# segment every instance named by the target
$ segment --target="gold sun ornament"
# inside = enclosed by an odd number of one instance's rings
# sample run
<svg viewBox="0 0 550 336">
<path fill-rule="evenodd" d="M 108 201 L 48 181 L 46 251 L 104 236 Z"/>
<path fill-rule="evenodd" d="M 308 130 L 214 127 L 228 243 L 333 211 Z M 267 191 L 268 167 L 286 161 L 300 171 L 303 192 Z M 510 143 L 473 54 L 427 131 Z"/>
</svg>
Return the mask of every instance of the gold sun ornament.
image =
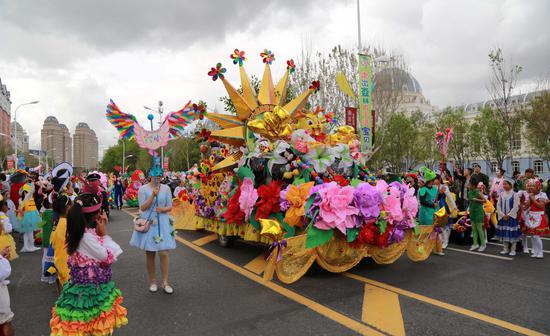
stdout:
<svg viewBox="0 0 550 336">
<path fill-rule="evenodd" d="M 271 141 L 289 138 L 293 130 L 292 119 L 305 105 L 310 95 L 318 91 L 320 87 L 318 81 L 314 81 L 308 89 L 289 102 L 285 104 L 289 82 L 289 77 L 295 70 L 294 60 L 287 61 L 286 71 L 278 83 L 274 85 L 270 66 L 275 59 L 274 53 L 266 49 L 260 55 L 265 66 L 259 92 L 255 90 L 245 70 L 243 64 L 246 59 L 245 52 L 237 49 L 230 56 L 234 64 L 239 66 L 242 94 L 225 79 L 226 70 L 220 62 L 207 73 L 215 81 L 220 78 L 236 110 L 236 115 L 231 115 L 215 113 L 209 113 L 208 118 L 220 126 L 220 130 L 211 131 L 211 138 L 238 148 L 246 146 L 249 150 L 253 150 L 256 138 L 255 133 Z M 240 151 L 226 158 L 213 167 L 213 171 L 218 171 L 235 166 L 244 153 Z"/>
</svg>

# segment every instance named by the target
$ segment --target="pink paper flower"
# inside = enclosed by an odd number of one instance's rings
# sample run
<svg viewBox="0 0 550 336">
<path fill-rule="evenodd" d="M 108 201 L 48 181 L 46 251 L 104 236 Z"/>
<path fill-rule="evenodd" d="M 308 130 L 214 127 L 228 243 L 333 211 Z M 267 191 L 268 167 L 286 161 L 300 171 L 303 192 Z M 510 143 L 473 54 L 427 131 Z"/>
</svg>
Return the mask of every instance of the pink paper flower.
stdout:
<svg viewBox="0 0 550 336">
<path fill-rule="evenodd" d="M 354 192 L 354 188 L 350 186 L 341 187 L 335 182 L 330 182 L 323 188 L 318 191 L 321 201 L 319 205 L 318 221 L 314 224 L 316 228 L 323 230 L 327 230 L 335 228 L 339 229 L 345 236 L 347 228 L 355 228 L 355 223 L 352 216 L 357 214 L 358 210 L 349 204 L 353 201 Z"/>
<path fill-rule="evenodd" d="M 252 212 L 255 204 L 258 198 L 258 193 L 256 189 L 254 189 L 254 184 L 250 178 L 246 177 L 243 181 L 241 188 L 241 193 L 239 199 L 239 205 L 240 209 L 244 212 L 245 216 L 245 220 L 249 219 Z"/>
</svg>

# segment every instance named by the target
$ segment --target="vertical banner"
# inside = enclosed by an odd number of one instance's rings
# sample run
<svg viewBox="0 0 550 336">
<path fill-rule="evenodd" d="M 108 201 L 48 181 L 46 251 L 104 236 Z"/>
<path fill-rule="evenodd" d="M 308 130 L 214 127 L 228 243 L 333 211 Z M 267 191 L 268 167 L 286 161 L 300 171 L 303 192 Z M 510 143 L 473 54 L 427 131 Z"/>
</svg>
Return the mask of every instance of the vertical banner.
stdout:
<svg viewBox="0 0 550 336">
<path fill-rule="evenodd" d="M 345 121 L 347 126 L 352 126 L 357 133 L 357 108 L 351 107 L 345 107 Z"/>
<path fill-rule="evenodd" d="M 165 172 L 169 171 L 169 157 L 166 157 L 166 155 L 163 159 L 163 168 Z"/>
<path fill-rule="evenodd" d="M 367 151 L 371 149 L 373 128 L 372 121 L 372 112 L 371 92 L 372 82 L 370 56 L 362 54 L 358 54 L 358 61 L 359 83 L 359 122 L 361 137 L 361 146 L 363 151 Z"/>
</svg>

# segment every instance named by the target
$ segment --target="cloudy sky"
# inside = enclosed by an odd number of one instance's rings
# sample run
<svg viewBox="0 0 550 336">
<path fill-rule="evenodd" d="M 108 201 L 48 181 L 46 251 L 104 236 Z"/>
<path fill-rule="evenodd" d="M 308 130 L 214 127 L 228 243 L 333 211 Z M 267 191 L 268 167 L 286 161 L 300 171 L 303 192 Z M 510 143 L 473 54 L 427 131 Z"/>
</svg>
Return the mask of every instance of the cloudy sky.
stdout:
<svg viewBox="0 0 550 336">
<path fill-rule="evenodd" d="M 302 47 L 314 51 L 325 51 L 338 44 L 351 48 L 357 45 L 356 0 L 299 0 L 259 1 L 255 0 L 151 1 L 142 0 L 90 1 L 52 0 L 48 1 L 0 0 L 0 77 L 11 92 L 13 107 L 31 100 L 41 100 L 38 105 L 26 106 L 19 110 L 18 120 L 30 135 L 31 148 L 39 148 L 39 133 L 45 118 L 53 114 L 73 132 L 78 121 L 88 122 L 98 135 L 101 149 L 116 142 L 117 133 L 104 118 L 104 108 L 110 97 L 125 111 L 136 115 L 145 123 L 147 113 L 143 105 L 155 107 L 158 100 L 163 100 L 167 111 L 176 110 L 190 100 L 205 100 L 211 108 L 222 109 L 217 98 L 225 94 L 220 82 L 213 83 L 206 73 L 219 60 L 228 68 L 228 79 L 238 85 L 238 71 L 228 57 L 234 48 L 245 50 L 248 56 L 247 67 L 249 74 L 261 75 L 262 66 L 259 54 L 266 47 L 276 54 L 273 70 L 275 79 L 282 74 L 287 59 L 297 59 Z M 487 99 L 488 50 L 501 45 L 510 61 L 525 67 L 520 80 L 525 91 L 533 81 L 550 74 L 550 0 L 466 0 L 462 1 L 426 0 L 396 0 L 388 1 L 360 0 L 363 42 L 378 44 L 405 56 L 411 72 L 420 82 L 425 96 L 434 104 L 441 107 Z"/>
</svg>

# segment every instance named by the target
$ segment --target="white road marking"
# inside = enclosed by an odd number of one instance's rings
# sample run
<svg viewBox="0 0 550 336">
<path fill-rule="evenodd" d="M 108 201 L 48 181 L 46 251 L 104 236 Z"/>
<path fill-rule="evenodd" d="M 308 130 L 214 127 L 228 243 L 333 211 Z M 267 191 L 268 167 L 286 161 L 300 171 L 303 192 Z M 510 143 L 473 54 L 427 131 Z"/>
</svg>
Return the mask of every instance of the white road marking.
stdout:
<svg viewBox="0 0 550 336">
<path fill-rule="evenodd" d="M 457 251 L 455 252 L 460 252 L 477 255 L 504 260 L 515 260 L 512 258 L 506 257 L 493 255 L 479 252 L 459 249 L 447 247 L 446 250 Z"/>
<path fill-rule="evenodd" d="M 503 246 L 503 244 L 498 243 L 488 242 L 487 244 L 498 246 Z M 546 253 L 550 254 L 550 251 L 547 250 L 543 250 L 544 253 Z M 532 250 L 531 248 L 530 250 Z"/>
</svg>

